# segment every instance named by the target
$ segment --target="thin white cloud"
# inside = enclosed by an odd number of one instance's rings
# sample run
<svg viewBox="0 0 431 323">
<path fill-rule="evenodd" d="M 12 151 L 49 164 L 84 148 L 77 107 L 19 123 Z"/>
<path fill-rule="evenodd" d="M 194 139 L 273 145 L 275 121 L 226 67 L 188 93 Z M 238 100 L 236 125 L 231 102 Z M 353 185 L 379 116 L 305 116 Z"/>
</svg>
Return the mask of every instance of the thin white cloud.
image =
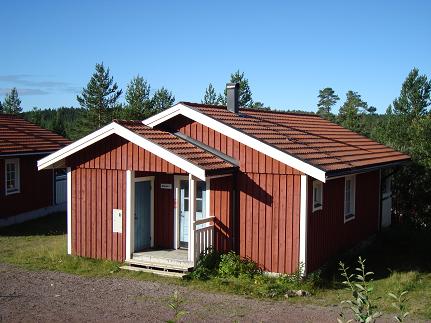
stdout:
<svg viewBox="0 0 431 323">
<path fill-rule="evenodd" d="M 25 88 L 21 88 L 17 87 L 17 89 L 18 95 L 22 96 L 31 95 L 44 95 L 49 94 L 49 92 L 39 89 Z M 11 88 L 0 88 L 0 95 L 4 96 L 10 92 Z"/>
<path fill-rule="evenodd" d="M 4 87 L 0 89 L 0 91 L 5 90 L 9 91 L 10 88 L 15 87 L 17 88 L 19 93 L 23 95 L 41 95 L 48 94 L 54 92 L 60 92 L 79 93 L 80 88 L 68 82 L 47 80 L 46 79 L 42 79 L 38 76 L 27 74 L 11 74 L 9 75 L 0 75 L 0 82 Z"/>
</svg>

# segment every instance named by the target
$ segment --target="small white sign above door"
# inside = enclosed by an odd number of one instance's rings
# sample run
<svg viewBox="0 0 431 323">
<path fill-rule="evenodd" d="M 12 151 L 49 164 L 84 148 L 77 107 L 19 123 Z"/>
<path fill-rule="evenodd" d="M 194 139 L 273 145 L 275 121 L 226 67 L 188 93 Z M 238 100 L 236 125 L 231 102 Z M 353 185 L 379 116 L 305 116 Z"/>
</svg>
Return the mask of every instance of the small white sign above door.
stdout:
<svg viewBox="0 0 431 323">
<path fill-rule="evenodd" d="M 113 232 L 116 233 L 122 233 L 122 210 L 120 209 L 113 209 Z"/>
<path fill-rule="evenodd" d="M 160 187 L 162 189 L 172 189 L 172 184 L 161 184 Z"/>
</svg>

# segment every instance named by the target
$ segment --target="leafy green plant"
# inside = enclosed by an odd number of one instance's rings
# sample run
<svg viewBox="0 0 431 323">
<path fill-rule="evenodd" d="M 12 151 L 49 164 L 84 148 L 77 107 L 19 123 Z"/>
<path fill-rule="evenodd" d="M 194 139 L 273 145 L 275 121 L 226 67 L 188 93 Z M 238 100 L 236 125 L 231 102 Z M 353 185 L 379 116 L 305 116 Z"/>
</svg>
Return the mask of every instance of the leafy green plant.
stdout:
<svg viewBox="0 0 431 323">
<path fill-rule="evenodd" d="M 220 254 L 214 248 L 210 247 L 201 253 L 201 254 L 194 270 L 190 273 L 189 278 L 201 280 L 206 280 L 212 277 L 217 275 L 218 268 L 220 263 Z"/>
<path fill-rule="evenodd" d="M 407 300 L 405 296 L 408 292 L 404 291 L 399 294 L 400 295 L 396 295 L 393 293 L 388 293 L 388 295 L 393 301 L 391 304 L 393 308 L 397 309 L 397 313 L 394 317 L 394 319 L 398 322 L 404 322 L 405 318 L 410 314 L 407 310 L 406 302 Z"/>
<path fill-rule="evenodd" d="M 347 286 L 347 288 L 351 290 L 352 294 L 352 300 L 345 300 L 341 302 L 343 304 L 352 311 L 355 321 L 366 323 L 375 322 L 376 318 L 380 317 L 383 314 L 377 310 L 375 305 L 373 305 L 371 298 L 373 292 L 373 288 L 370 284 L 371 279 L 367 278 L 375 274 L 372 272 L 366 272 L 365 267 L 365 262 L 366 260 L 359 257 L 358 260 L 359 267 L 355 268 L 356 274 L 348 274 L 349 267 L 346 267 L 344 263 L 340 261 L 339 263 L 341 274 L 344 278 L 343 284 Z M 344 322 L 345 317 L 343 311 L 337 320 L 340 323 Z M 354 320 L 349 320 L 346 322 L 351 322 Z"/>
<path fill-rule="evenodd" d="M 176 290 L 170 299 L 168 304 L 170 308 L 174 310 L 175 314 L 173 319 L 166 321 L 169 323 L 173 323 L 178 321 L 184 316 L 188 314 L 188 313 L 184 308 L 184 300 L 179 294 Z"/>
<path fill-rule="evenodd" d="M 230 277 L 243 277 L 251 278 L 262 273 L 262 271 L 256 263 L 251 260 L 247 258 L 242 259 L 239 255 L 232 251 L 221 255 L 220 260 L 218 271 L 219 276 L 227 278 Z"/>
</svg>

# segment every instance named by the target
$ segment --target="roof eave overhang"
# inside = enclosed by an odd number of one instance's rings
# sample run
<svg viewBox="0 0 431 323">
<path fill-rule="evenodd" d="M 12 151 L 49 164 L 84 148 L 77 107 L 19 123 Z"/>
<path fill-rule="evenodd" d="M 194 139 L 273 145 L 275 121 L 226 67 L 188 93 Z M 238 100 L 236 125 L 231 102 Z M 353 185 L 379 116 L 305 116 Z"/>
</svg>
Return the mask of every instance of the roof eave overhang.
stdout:
<svg viewBox="0 0 431 323">
<path fill-rule="evenodd" d="M 96 131 L 61 149 L 53 153 L 38 161 L 38 170 L 55 167 L 54 166 L 69 156 L 113 134 L 118 135 L 165 160 L 166 160 L 178 167 L 198 178 L 205 181 L 206 175 L 206 170 L 164 148 L 145 138 L 122 126 L 112 121 L 112 123 Z"/>
<path fill-rule="evenodd" d="M 182 115 L 206 126 L 225 135 L 250 147 L 301 172 L 321 181 L 322 182 L 326 182 L 326 175 L 325 171 L 316 167 L 281 150 L 233 127 L 211 117 L 183 103 L 178 103 L 172 107 L 143 121 L 143 124 L 152 127 L 156 126 L 178 115 Z"/>
<path fill-rule="evenodd" d="M 29 156 L 40 155 L 47 155 L 57 150 L 51 150 L 49 151 L 43 151 L 23 152 L 5 153 L 0 153 L 0 158 L 9 157 Z"/>
<path fill-rule="evenodd" d="M 326 179 L 330 180 L 351 175 L 369 172 L 382 169 L 391 168 L 407 164 L 408 163 L 412 161 L 409 158 L 408 160 L 404 160 L 393 162 L 381 164 L 355 168 L 351 169 L 337 171 L 329 172 L 328 171 Z"/>
</svg>

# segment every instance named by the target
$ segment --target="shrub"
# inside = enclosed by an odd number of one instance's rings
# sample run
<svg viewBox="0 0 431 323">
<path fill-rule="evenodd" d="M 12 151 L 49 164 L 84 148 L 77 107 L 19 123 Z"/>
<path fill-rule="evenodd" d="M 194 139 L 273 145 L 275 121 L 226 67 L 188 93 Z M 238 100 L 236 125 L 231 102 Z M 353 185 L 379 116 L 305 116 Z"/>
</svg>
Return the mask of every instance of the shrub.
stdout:
<svg viewBox="0 0 431 323">
<path fill-rule="evenodd" d="M 194 270 L 189 276 L 194 279 L 202 280 L 206 280 L 212 277 L 217 275 L 217 273 L 220 261 L 220 255 L 214 248 L 210 247 L 203 252 L 201 254 Z"/>
<path fill-rule="evenodd" d="M 220 260 L 218 271 L 218 276 L 225 278 L 233 277 L 238 278 L 251 278 L 262 273 L 262 271 L 256 263 L 251 260 L 247 258 L 241 259 L 241 257 L 231 250 L 230 252 L 221 255 Z"/>
</svg>

